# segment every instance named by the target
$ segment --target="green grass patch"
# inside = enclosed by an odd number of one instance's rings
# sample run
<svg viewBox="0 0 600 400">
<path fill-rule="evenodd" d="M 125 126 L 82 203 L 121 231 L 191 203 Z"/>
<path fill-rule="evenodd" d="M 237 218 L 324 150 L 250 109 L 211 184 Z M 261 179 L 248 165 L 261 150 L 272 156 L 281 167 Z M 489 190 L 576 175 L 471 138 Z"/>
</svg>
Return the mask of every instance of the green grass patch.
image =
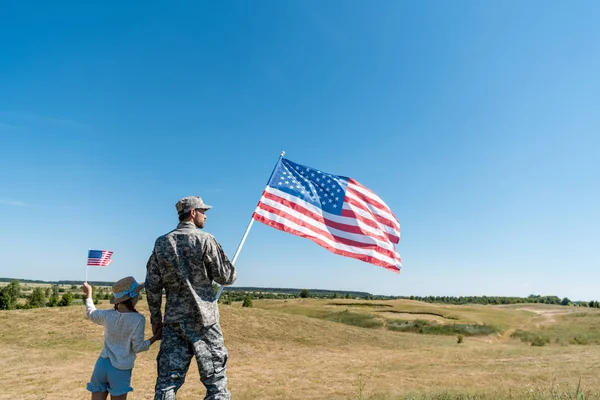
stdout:
<svg viewBox="0 0 600 400">
<path fill-rule="evenodd" d="M 569 344 L 574 345 L 596 345 L 600 344 L 600 313 L 593 312 L 587 313 L 575 313 L 556 317 L 556 322 L 550 326 L 546 326 L 528 331 L 518 330 L 513 333 L 511 337 L 520 339 L 524 342 L 533 344 L 539 336 L 547 343 L 565 345 Z"/>
<path fill-rule="evenodd" d="M 409 321 L 405 320 L 391 320 L 387 322 L 387 329 L 394 331 L 419 333 L 424 334 L 447 335 L 455 335 L 460 334 L 466 336 L 483 336 L 499 332 L 498 329 L 490 325 L 478 324 L 440 324 L 434 321 L 418 320 Z"/>
<path fill-rule="evenodd" d="M 379 312 L 387 312 L 401 314 L 422 315 L 429 315 L 436 316 L 447 319 L 457 320 L 458 318 L 454 316 L 447 316 L 443 314 L 435 312 L 425 311 L 419 311 L 393 310 L 385 310 Z"/>
<path fill-rule="evenodd" d="M 327 313 L 319 317 L 319 318 L 331 321 L 345 324 L 355 326 L 366 328 L 378 328 L 383 326 L 383 322 L 370 314 L 353 313 L 346 310 L 341 312 Z"/>
</svg>

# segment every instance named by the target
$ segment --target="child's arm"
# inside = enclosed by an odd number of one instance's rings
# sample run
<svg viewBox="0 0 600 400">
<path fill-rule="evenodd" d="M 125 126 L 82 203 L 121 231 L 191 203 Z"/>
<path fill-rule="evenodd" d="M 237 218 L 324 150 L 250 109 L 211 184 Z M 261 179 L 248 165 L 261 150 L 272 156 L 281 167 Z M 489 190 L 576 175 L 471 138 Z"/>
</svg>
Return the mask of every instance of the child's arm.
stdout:
<svg viewBox="0 0 600 400">
<path fill-rule="evenodd" d="M 156 333 L 151 337 L 147 340 L 144 340 L 145 317 L 136 327 L 132 336 L 132 348 L 135 353 L 142 352 L 148 350 L 150 346 L 162 337 L 162 328 Z"/>
<path fill-rule="evenodd" d="M 91 321 L 100 325 L 103 325 L 104 318 L 103 317 L 103 313 L 97 310 L 93 302 L 93 297 L 92 288 L 87 282 L 83 282 L 83 291 L 87 296 L 85 301 L 86 309 L 86 315 Z"/>
</svg>

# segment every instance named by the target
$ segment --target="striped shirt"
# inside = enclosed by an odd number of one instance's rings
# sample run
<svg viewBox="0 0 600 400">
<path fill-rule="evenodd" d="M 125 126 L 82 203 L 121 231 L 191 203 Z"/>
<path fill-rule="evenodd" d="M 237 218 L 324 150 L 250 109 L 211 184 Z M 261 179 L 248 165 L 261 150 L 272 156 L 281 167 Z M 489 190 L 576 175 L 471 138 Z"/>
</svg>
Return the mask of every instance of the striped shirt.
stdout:
<svg viewBox="0 0 600 400">
<path fill-rule="evenodd" d="M 136 357 L 136 353 L 148 350 L 150 346 L 150 340 L 144 340 L 145 317 L 141 314 L 133 312 L 123 313 L 113 309 L 109 310 L 97 310 L 93 303 L 93 300 L 88 298 L 86 301 L 86 314 L 89 319 L 96 324 L 104 326 L 104 347 L 100 355 L 103 358 L 109 358 L 111 363 L 115 368 L 125 370 L 133 368 Z"/>
</svg>

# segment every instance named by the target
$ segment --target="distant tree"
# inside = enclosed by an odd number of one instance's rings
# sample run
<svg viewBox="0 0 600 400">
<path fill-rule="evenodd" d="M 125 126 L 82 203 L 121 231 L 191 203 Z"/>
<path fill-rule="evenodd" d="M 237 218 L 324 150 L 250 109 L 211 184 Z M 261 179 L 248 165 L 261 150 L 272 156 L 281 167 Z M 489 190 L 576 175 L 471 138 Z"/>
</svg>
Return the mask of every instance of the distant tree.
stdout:
<svg viewBox="0 0 600 400">
<path fill-rule="evenodd" d="M 560 303 L 561 305 L 566 306 L 570 304 L 571 302 L 566 296 L 565 299 L 564 297 Z"/>
<path fill-rule="evenodd" d="M 310 297 L 310 292 L 306 289 L 302 289 L 300 293 L 300 298 L 306 298 Z"/>
<path fill-rule="evenodd" d="M 345 294 L 344 298 L 349 299 L 351 299 L 351 295 L 348 293 L 346 293 L 346 296 Z"/>
<path fill-rule="evenodd" d="M 103 289 L 98 287 L 94 285 L 92 285 L 93 303 L 96 304 L 100 304 L 100 301 L 103 297 Z"/>
<path fill-rule="evenodd" d="M 252 307 L 253 305 L 252 298 L 253 297 L 249 294 L 245 296 L 243 302 L 242 307 Z"/>
<path fill-rule="evenodd" d="M 60 287 L 57 285 L 52 285 L 52 287 L 51 294 L 48 294 L 48 289 L 46 289 L 46 297 L 50 297 L 47 303 L 45 304 L 49 307 L 54 307 L 58 306 L 58 294 L 60 291 Z"/>
<path fill-rule="evenodd" d="M 225 294 L 227 295 L 222 296 L 222 300 L 223 304 L 230 305 L 232 304 L 232 300 L 230 295 L 229 294 Z"/>
<path fill-rule="evenodd" d="M 332 297 L 333 299 L 337 299 L 339 297 L 337 292 L 335 293 L 334 293 Z"/>
<path fill-rule="evenodd" d="M 75 285 L 71 285 L 70 288 L 72 290 L 77 290 L 77 286 Z"/>
<path fill-rule="evenodd" d="M 32 308 L 39 307 L 43 307 L 45 304 L 45 292 L 42 288 L 38 287 L 33 290 L 31 295 L 30 296 L 27 304 Z"/>
<path fill-rule="evenodd" d="M 11 301 L 9 296 L 6 292 L 2 291 L 0 291 L 0 310 L 12 309 L 11 308 Z"/>
<path fill-rule="evenodd" d="M 69 292 L 63 294 L 61 299 L 58 303 L 58 306 L 62 306 L 61 307 L 65 306 L 69 306 L 72 304 L 73 298 L 73 294 Z"/>
<path fill-rule="evenodd" d="M 18 300 L 21 295 L 21 288 L 19 283 L 16 279 L 7 285 L 0 289 L 0 309 L 13 309 L 17 307 Z"/>
<path fill-rule="evenodd" d="M 46 306 L 51 307 L 55 307 L 59 305 L 59 301 L 58 294 L 56 293 L 52 293 L 50 297 L 48 303 L 47 301 Z"/>
</svg>

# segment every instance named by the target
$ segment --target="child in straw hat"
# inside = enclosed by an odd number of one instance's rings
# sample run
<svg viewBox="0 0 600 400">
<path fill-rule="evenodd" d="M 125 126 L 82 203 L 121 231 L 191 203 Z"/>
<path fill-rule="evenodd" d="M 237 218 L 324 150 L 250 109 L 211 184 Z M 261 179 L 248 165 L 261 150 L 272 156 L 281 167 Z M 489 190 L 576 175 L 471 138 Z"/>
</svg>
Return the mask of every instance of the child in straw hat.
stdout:
<svg viewBox="0 0 600 400">
<path fill-rule="evenodd" d="M 115 306 L 113 310 L 97 310 L 92 300 L 92 287 L 85 281 L 83 291 L 87 296 L 86 303 L 86 314 L 89 319 L 97 324 L 104 326 L 104 347 L 95 365 L 90 381 L 87 385 L 87 390 L 92 392 L 92 400 L 105 400 L 110 392 L 112 400 L 126 400 L 128 392 L 134 390 L 130 385 L 132 371 L 136 357 L 136 353 L 148 350 L 153 343 L 161 338 L 162 331 L 158 332 L 148 340 L 144 340 L 145 317 L 135 309 L 143 283 L 139 284 L 133 277 L 129 276 L 118 281 L 112 286 L 113 294 L 109 302 Z"/>
</svg>

